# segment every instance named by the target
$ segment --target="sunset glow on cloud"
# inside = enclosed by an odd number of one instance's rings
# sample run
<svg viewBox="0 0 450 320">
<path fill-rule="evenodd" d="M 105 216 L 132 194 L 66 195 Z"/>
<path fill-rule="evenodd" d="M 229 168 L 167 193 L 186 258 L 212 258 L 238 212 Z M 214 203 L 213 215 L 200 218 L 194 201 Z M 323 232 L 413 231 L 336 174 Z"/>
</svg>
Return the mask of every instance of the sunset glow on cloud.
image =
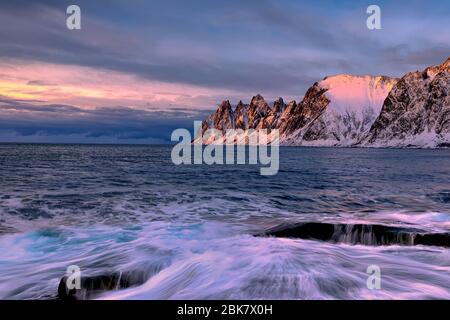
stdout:
<svg viewBox="0 0 450 320">
<path fill-rule="evenodd" d="M 82 30 L 68 30 L 66 26 L 66 9 L 70 1 L 41 0 L 32 2 L 17 0 L 0 3 L 0 141 L 83 141 L 86 136 L 90 142 L 105 136 L 112 141 L 134 137 L 142 142 L 168 141 L 171 129 L 177 126 L 192 127 L 192 119 L 201 120 L 206 113 L 213 111 L 222 100 L 229 99 L 234 105 L 241 99 L 247 103 L 258 92 L 269 102 L 280 96 L 287 101 L 300 99 L 311 85 L 329 75 L 341 74 L 401 76 L 405 72 L 441 63 L 450 53 L 449 3 L 437 0 L 431 5 L 422 1 L 409 1 L 407 13 L 401 3 L 393 1 L 378 1 L 383 11 L 383 28 L 370 33 L 366 27 L 367 1 L 342 1 L 338 6 L 329 1 L 302 1 L 294 0 L 272 1 L 205 1 L 185 2 L 169 0 L 161 1 L 136 1 L 132 7 L 125 1 L 78 1 L 82 15 Z M 423 19 L 424 14 L 434 19 Z"/>
<path fill-rule="evenodd" d="M 13 99 L 20 99 L 42 101 L 49 103 L 66 104 L 72 104 L 83 108 L 108 107 L 120 105 L 145 109 L 149 110 L 168 109 L 175 107 L 189 107 L 197 109 L 206 108 L 210 109 L 214 102 L 209 100 L 208 96 L 232 94 L 229 90 L 215 90 L 182 84 L 146 80 L 133 75 L 107 70 L 100 70 L 88 67 L 69 65 L 61 65 L 46 63 L 32 63 L 28 61 L 12 61 L 12 64 L 0 63 L 0 95 Z"/>
</svg>

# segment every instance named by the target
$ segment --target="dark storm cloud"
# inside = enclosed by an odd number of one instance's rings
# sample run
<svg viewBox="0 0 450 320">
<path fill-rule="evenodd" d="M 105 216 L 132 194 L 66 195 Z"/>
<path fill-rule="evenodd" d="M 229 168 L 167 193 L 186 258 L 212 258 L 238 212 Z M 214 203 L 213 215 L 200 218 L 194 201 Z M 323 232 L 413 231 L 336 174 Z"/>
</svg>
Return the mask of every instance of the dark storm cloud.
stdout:
<svg viewBox="0 0 450 320">
<path fill-rule="evenodd" d="M 132 1 L 108 0 L 73 0 L 0 1 L 0 59 L 22 59 L 33 62 L 46 62 L 64 65 L 75 65 L 122 72 L 144 79 L 222 89 L 231 89 L 235 94 L 225 97 L 218 97 L 211 106 L 223 99 L 259 93 L 267 97 L 284 96 L 300 98 L 310 85 L 326 76 L 339 73 L 401 75 L 407 72 L 443 62 L 450 54 L 450 30 L 449 25 L 450 1 L 376 1 L 382 10 L 382 30 L 370 31 L 366 28 L 366 8 L 372 1 L 360 0 L 353 1 L 245 0 L 211 1 L 205 0 L 176 1 L 172 0 Z M 160 113 L 121 107 L 87 110 L 68 105 L 54 105 L 36 101 L 28 102 L 0 97 L 0 130 L 26 135 L 79 135 L 93 137 L 114 137 L 118 139 L 154 139 L 166 141 L 173 127 L 192 127 L 192 113 L 188 110 L 176 110 Z M 65 8 L 75 2 L 82 9 L 82 30 L 70 31 L 65 28 Z M 52 86 L 37 79 L 27 84 L 38 86 Z M 205 114 L 197 114 L 195 119 L 202 119 Z"/>
<path fill-rule="evenodd" d="M 313 79 L 318 80 L 329 74 L 348 72 L 367 73 L 379 73 L 390 70 L 395 76 L 405 72 L 405 63 L 390 63 L 390 61 L 403 61 L 416 52 L 434 50 L 435 54 L 414 59 L 424 64 L 437 63 L 444 59 L 450 47 L 448 41 L 421 48 L 418 44 L 427 33 L 417 34 L 415 39 L 398 39 L 398 46 L 406 45 L 411 50 L 398 55 L 387 39 L 392 37 L 387 29 L 378 36 L 372 36 L 365 26 L 367 2 L 357 1 L 351 4 L 345 1 L 339 6 L 328 1 L 320 1 L 315 4 L 309 1 L 165 1 L 76 1 L 82 9 L 82 31 L 68 31 L 65 27 L 65 8 L 73 1 L 24 1 L 2 2 L 0 12 L 0 56 L 95 67 L 135 74 L 143 78 L 213 87 L 260 92 L 281 90 L 290 94 L 302 95 Z M 387 3 L 385 19 L 389 28 L 389 20 L 402 19 L 402 5 Z M 445 12 L 449 13 L 449 6 L 444 6 L 444 10 L 432 17 L 439 25 L 439 19 L 445 20 Z M 379 62 L 392 65 L 394 69 L 381 66 Z M 414 12 L 414 0 L 409 10 Z M 393 21 L 392 28 L 398 25 Z"/>
<path fill-rule="evenodd" d="M 193 131 L 193 120 L 201 120 L 206 117 L 207 112 L 194 111 L 190 109 L 177 108 L 176 110 L 164 111 L 152 111 L 138 110 L 120 106 L 88 110 L 69 105 L 51 104 L 33 104 L 18 100 L 8 99 L 0 96 L 0 137 L 4 139 L 6 135 L 12 133 L 18 136 L 33 136 L 38 135 L 51 141 L 52 136 L 76 135 L 87 138 L 97 138 L 104 137 L 119 140 L 145 140 L 163 142 L 170 142 L 170 133 L 177 128 L 186 128 Z"/>
</svg>

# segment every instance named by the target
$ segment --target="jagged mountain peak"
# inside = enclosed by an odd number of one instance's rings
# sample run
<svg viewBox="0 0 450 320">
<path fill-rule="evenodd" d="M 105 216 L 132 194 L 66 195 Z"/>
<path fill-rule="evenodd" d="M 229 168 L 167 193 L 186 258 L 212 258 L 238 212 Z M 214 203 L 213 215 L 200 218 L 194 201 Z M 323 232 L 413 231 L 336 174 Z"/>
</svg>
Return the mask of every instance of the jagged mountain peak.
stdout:
<svg viewBox="0 0 450 320">
<path fill-rule="evenodd" d="M 206 128 L 212 127 L 219 130 L 224 131 L 230 128 L 234 128 L 234 114 L 229 100 L 224 100 L 219 106 L 212 118 L 207 119 L 207 124 L 203 123 L 202 128 Z"/>
<path fill-rule="evenodd" d="M 441 64 L 427 67 L 422 71 L 409 72 L 404 76 L 401 78 L 408 78 L 427 79 L 431 82 L 435 77 L 435 76 L 443 72 L 450 72 L 450 56 L 449 58 Z"/>
<path fill-rule="evenodd" d="M 254 96 L 253 96 L 250 103 L 250 106 L 268 106 L 268 104 L 265 100 L 263 96 L 259 94 L 258 94 Z"/>
<path fill-rule="evenodd" d="M 239 100 L 239 101 L 236 107 L 237 108 L 244 106 L 244 102 L 243 104 L 242 100 Z"/>
<path fill-rule="evenodd" d="M 273 114 L 274 113 L 278 113 L 282 112 L 286 108 L 286 104 L 284 102 L 283 98 L 279 97 L 278 99 L 274 101 L 272 109 Z"/>
<path fill-rule="evenodd" d="M 284 102 L 283 98 L 282 97 L 278 97 L 274 102 L 274 103 L 278 103 L 283 104 Z"/>
<path fill-rule="evenodd" d="M 422 71 L 410 72 L 399 79 L 382 76 L 340 74 L 326 77 L 312 85 L 307 91 L 300 102 L 290 101 L 287 105 L 282 98 L 275 99 L 271 108 L 261 94 L 254 95 L 249 105 L 239 101 L 234 112 L 226 99 L 220 106 L 217 111 L 204 122 L 203 128 L 272 129 L 280 129 L 280 143 L 289 145 L 334 146 L 450 146 L 450 57 L 441 64 L 429 67 Z"/>
<path fill-rule="evenodd" d="M 230 101 L 228 100 L 223 100 L 219 106 L 219 108 L 225 108 L 230 109 L 232 108 L 231 105 Z"/>
<path fill-rule="evenodd" d="M 443 68 L 450 68 L 450 55 L 447 59 L 442 65 Z"/>
<path fill-rule="evenodd" d="M 428 147 L 450 145 L 450 77 L 449 58 L 443 64 L 429 67 L 422 71 L 411 72 L 402 77 L 390 92 L 383 105 L 381 112 L 366 137 L 361 141 L 361 145 L 372 146 Z"/>
</svg>

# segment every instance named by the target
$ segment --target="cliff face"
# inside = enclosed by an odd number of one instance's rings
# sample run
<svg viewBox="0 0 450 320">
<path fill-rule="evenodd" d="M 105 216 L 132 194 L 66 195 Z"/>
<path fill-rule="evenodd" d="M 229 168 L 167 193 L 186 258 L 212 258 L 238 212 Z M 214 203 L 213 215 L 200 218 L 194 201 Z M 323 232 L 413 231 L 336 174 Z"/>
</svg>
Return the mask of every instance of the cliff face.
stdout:
<svg viewBox="0 0 450 320">
<path fill-rule="evenodd" d="M 261 119 L 256 127 L 258 129 L 269 129 L 278 128 L 278 122 L 281 116 L 286 108 L 286 106 L 282 98 L 278 98 L 273 104 L 273 108 L 269 108 L 269 110 L 266 116 Z"/>
<path fill-rule="evenodd" d="M 328 77 L 316 84 L 308 91 L 303 100 L 302 120 L 293 126 L 301 129 L 286 138 L 284 143 L 317 146 L 350 146 L 358 142 L 364 134 L 368 132 L 380 111 L 384 100 L 397 80 L 386 77 L 381 77 L 338 75 L 339 76 Z"/>
<path fill-rule="evenodd" d="M 245 104 L 241 101 L 240 100 L 235 110 L 235 125 L 236 129 L 240 129 L 244 130 L 248 129 L 248 108 L 249 106 Z"/>
<path fill-rule="evenodd" d="M 382 76 L 363 76 L 339 75 L 326 78 L 310 87 L 300 102 L 292 101 L 286 105 L 281 97 L 269 105 L 259 93 L 252 98 L 250 104 L 239 102 L 234 110 L 229 101 L 222 102 L 216 112 L 203 122 L 202 132 L 212 128 L 220 130 L 224 133 L 226 129 L 278 129 L 280 133 L 280 144 L 286 145 L 331 146 L 366 146 L 370 147 L 397 146 L 437 147 L 450 144 L 450 104 L 449 91 L 450 81 L 449 68 L 450 58 L 441 65 L 410 73 L 399 79 Z"/>
<path fill-rule="evenodd" d="M 281 123 L 285 122 L 289 119 L 288 115 L 292 113 L 296 106 L 295 101 L 291 102 L 288 106 L 284 103 L 283 98 L 279 98 L 273 102 L 272 107 L 268 104 L 262 96 L 258 94 L 252 98 L 250 104 L 245 104 L 240 100 L 235 109 L 233 110 L 228 100 L 222 102 L 214 114 L 210 115 L 202 124 L 202 133 L 209 129 L 215 129 L 220 130 L 223 134 L 228 129 L 240 129 L 244 130 L 251 129 L 269 129 L 278 128 Z"/>
<path fill-rule="evenodd" d="M 429 147 L 445 146 L 450 143 L 450 58 L 441 65 L 427 68 L 421 72 L 417 71 L 409 73 L 400 79 L 389 94 L 384 103 L 381 112 L 372 126 L 370 131 L 360 144 L 364 146 Z"/>
</svg>

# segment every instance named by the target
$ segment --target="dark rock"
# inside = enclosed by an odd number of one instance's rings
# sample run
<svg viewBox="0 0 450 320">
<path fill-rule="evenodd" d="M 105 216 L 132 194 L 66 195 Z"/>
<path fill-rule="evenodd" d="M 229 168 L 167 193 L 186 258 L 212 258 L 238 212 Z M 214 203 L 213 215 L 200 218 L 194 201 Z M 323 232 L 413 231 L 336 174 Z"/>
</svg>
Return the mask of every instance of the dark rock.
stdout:
<svg viewBox="0 0 450 320">
<path fill-rule="evenodd" d="M 237 106 L 236 105 L 235 114 L 235 122 L 236 120 L 235 128 L 244 130 L 248 129 L 248 108 L 249 106 L 241 101 L 240 100 Z"/>
<path fill-rule="evenodd" d="M 58 298 L 62 300 L 81 300 L 88 299 L 96 295 L 105 291 L 123 289 L 143 284 L 147 280 L 148 276 L 145 272 L 128 272 L 124 273 L 119 272 L 110 274 L 88 277 L 81 277 L 81 289 L 69 289 L 67 286 L 67 281 L 68 277 L 64 276 L 60 281 L 58 288 Z"/>
<path fill-rule="evenodd" d="M 260 122 L 264 117 L 268 115 L 271 110 L 268 104 L 261 95 L 257 94 L 259 95 L 254 96 L 251 101 L 248 110 L 248 127 L 251 128 L 257 128 Z"/>
<path fill-rule="evenodd" d="M 449 59 L 441 65 L 427 68 L 423 71 L 411 72 L 402 77 L 392 89 L 385 101 L 379 116 L 373 124 L 367 136 L 363 138 L 362 144 L 370 146 L 374 144 L 383 145 L 390 145 L 390 141 L 394 140 L 397 146 L 413 146 L 417 147 L 426 146 L 435 147 L 447 143 L 445 135 L 450 135 L 450 72 Z M 421 134 L 425 134 L 428 138 L 417 139 Z"/>
<path fill-rule="evenodd" d="M 257 236 L 269 236 L 285 238 L 292 238 L 318 240 L 336 243 L 341 243 L 371 245 L 422 245 L 450 247 L 450 233 L 427 233 L 419 229 L 380 225 L 360 224 L 338 224 L 309 222 L 289 226 L 283 225 L 267 231 Z"/>
</svg>

